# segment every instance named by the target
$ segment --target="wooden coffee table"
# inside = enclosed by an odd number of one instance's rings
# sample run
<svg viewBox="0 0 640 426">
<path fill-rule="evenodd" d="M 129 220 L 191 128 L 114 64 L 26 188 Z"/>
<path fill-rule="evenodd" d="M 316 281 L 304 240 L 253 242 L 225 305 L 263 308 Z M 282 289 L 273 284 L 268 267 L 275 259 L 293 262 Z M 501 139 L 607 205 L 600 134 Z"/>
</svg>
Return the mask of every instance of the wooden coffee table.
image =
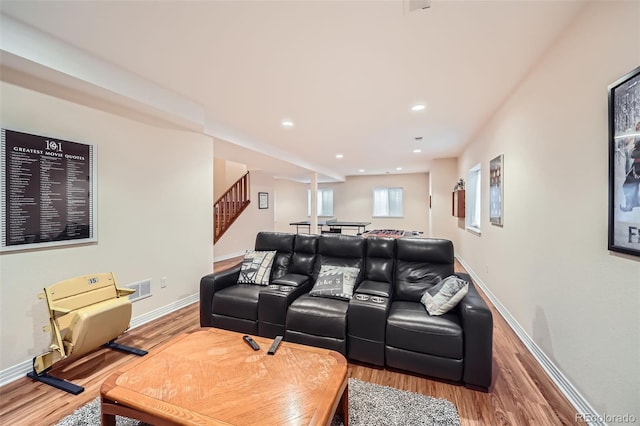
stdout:
<svg viewBox="0 0 640 426">
<path fill-rule="evenodd" d="M 115 415 L 130 417 L 155 425 L 326 425 L 331 423 L 334 413 L 341 414 L 346 426 L 348 421 L 347 361 L 342 355 L 334 351 L 286 342 L 282 342 L 274 356 L 266 353 L 273 340 L 252 336 L 260 346 L 260 351 L 255 351 L 244 342 L 241 334 L 224 330 L 210 328 L 177 337 L 110 376 L 101 386 L 102 421 L 104 425 L 115 425 Z"/>
</svg>

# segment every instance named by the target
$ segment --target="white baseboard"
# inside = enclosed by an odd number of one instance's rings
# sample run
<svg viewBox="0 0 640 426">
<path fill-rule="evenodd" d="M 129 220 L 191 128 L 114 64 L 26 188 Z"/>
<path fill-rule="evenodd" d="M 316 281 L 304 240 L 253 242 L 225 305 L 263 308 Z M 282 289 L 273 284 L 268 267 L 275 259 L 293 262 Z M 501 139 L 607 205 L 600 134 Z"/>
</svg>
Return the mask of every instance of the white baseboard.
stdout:
<svg viewBox="0 0 640 426">
<path fill-rule="evenodd" d="M 553 362 L 535 342 L 531 338 L 509 312 L 492 293 L 478 276 L 463 259 L 456 255 L 456 257 L 472 278 L 475 284 L 481 289 L 532 355 L 559 389 L 582 417 L 582 419 L 591 419 L 584 423 L 596 426 L 607 425 L 603 420 L 603 416 L 600 416 Z"/>
<path fill-rule="evenodd" d="M 170 313 L 199 301 L 199 293 L 197 293 L 149 312 L 131 319 L 129 331 Z M 3 386 L 16 380 L 25 377 L 27 373 L 32 371 L 32 361 L 34 360 L 30 359 L 0 371 L 0 386 Z"/>
<path fill-rule="evenodd" d="M 241 251 L 239 252 L 233 253 L 220 256 L 221 257 L 216 257 L 214 254 L 214 262 L 217 262 L 226 260 L 237 257 L 242 257 L 245 255 L 245 251 Z"/>
<path fill-rule="evenodd" d="M 131 319 L 130 325 L 130 329 L 134 329 L 138 327 L 175 311 L 199 301 L 199 293 L 196 293 L 187 297 L 174 302 L 136 317 Z"/>
<path fill-rule="evenodd" d="M 33 359 L 30 359 L 15 365 L 4 370 L 0 371 L 0 386 L 3 386 L 12 382 L 20 378 L 25 377 L 28 372 L 32 371 L 33 367 L 32 366 Z"/>
</svg>

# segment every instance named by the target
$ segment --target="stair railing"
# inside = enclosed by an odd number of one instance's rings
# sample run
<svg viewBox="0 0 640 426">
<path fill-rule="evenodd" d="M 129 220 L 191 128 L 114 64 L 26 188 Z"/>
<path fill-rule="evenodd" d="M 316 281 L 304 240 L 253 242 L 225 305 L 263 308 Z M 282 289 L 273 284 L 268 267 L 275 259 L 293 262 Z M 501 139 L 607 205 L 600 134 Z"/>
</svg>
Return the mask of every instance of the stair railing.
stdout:
<svg viewBox="0 0 640 426">
<path fill-rule="evenodd" d="M 249 172 L 236 181 L 214 204 L 214 245 L 219 239 L 225 233 L 237 218 L 246 208 L 250 203 Z"/>
</svg>

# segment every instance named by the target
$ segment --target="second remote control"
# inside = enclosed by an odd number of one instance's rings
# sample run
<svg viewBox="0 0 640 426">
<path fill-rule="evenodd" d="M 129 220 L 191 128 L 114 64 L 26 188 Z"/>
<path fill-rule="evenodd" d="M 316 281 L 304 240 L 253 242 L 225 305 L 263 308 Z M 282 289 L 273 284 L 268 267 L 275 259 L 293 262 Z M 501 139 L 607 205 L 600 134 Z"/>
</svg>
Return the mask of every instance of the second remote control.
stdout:
<svg viewBox="0 0 640 426">
<path fill-rule="evenodd" d="M 250 336 L 246 335 L 242 337 L 244 338 L 243 339 L 254 351 L 258 351 L 260 348 L 259 346 Z"/>
<path fill-rule="evenodd" d="M 274 355 L 281 342 L 283 338 L 283 336 L 277 336 L 274 340 L 272 344 L 267 353 L 270 355 Z"/>
</svg>

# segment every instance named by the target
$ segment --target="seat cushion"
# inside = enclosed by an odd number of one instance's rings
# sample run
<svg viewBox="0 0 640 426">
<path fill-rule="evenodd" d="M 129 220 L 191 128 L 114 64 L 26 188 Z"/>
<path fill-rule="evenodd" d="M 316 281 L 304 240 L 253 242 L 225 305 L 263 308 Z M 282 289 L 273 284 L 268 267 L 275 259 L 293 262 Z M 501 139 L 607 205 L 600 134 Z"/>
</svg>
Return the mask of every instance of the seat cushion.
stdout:
<svg viewBox="0 0 640 426">
<path fill-rule="evenodd" d="M 430 316 L 423 305 L 417 302 L 410 302 L 399 301 L 392 303 L 387 321 L 386 336 L 386 345 L 415 352 L 457 359 L 463 359 L 463 332 L 458 315 L 454 312 L 450 312 L 440 316 Z"/>
<path fill-rule="evenodd" d="M 220 290 L 214 294 L 212 308 L 212 313 L 221 315 L 250 320 L 257 321 L 258 317 L 258 301 L 260 291 L 266 287 L 250 284 L 237 284 Z"/>
<path fill-rule="evenodd" d="M 287 313 L 286 324 L 286 329 L 318 336 L 322 336 L 339 339 L 344 339 L 346 335 L 347 312 L 349 305 L 348 301 L 310 296 L 306 294 L 296 299 L 290 306 Z"/>
<path fill-rule="evenodd" d="M 123 334 L 129 326 L 132 312 L 132 308 L 131 301 L 126 297 L 118 297 L 81 308 L 69 314 L 72 318 L 67 335 L 64 340 L 69 343 L 71 350 L 67 355 L 75 357 L 86 353 L 93 350 Z"/>
</svg>

